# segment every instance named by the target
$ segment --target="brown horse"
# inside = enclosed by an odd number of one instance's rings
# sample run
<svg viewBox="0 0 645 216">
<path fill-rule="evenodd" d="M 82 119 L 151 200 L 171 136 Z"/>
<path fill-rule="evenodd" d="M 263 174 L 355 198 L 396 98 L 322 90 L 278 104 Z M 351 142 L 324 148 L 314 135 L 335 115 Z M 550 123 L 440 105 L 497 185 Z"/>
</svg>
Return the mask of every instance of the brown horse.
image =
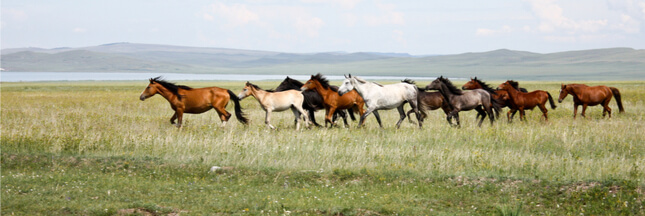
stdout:
<svg viewBox="0 0 645 216">
<path fill-rule="evenodd" d="M 417 118 L 422 122 L 427 116 L 426 110 L 435 110 L 441 108 L 446 115 L 450 114 L 451 109 L 449 104 L 445 100 L 440 92 L 428 92 L 419 90 L 417 96 L 417 101 L 419 108 L 419 112 L 421 116 Z M 414 113 L 414 109 L 410 109 L 406 114 L 410 122 L 412 122 L 412 119 L 410 117 L 411 114 Z"/>
<path fill-rule="evenodd" d="M 498 119 L 500 111 L 501 113 L 501 108 L 505 107 L 509 107 L 510 110 L 507 113 L 507 118 L 509 122 L 511 122 L 518 109 L 514 105 L 510 103 L 508 92 L 505 90 L 493 90 L 489 85 L 475 77 L 473 80 L 473 78 L 461 87 L 463 90 L 484 89 L 488 89 L 490 93 L 491 90 L 495 92 L 495 94 L 491 94 L 494 103 L 498 105 L 494 110 Z M 510 81 L 512 86 L 516 89 L 527 94 L 527 90 L 523 88 L 519 88 L 519 84 L 514 81 Z"/>
<path fill-rule="evenodd" d="M 351 109 L 350 111 L 358 112 L 362 116 L 365 112 L 363 108 L 365 103 L 362 97 L 354 90 L 351 91 L 340 96 L 338 92 L 334 90 L 329 84 L 329 81 L 320 74 L 312 75 L 311 77 L 301 88 L 302 91 L 311 90 L 315 90 L 323 99 L 323 105 L 326 111 L 325 125 L 326 127 L 329 122 L 333 127 L 334 123 L 332 120 L 332 117 L 336 110 Z M 345 126 L 348 126 L 347 120 L 344 117 Z"/>
<path fill-rule="evenodd" d="M 584 84 L 562 84 L 558 101 L 560 104 L 564 98 L 569 94 L 573 95 L 574 105 L 574 119 L 576 118 L 578 106 L 582 105 L 583 107 L 581 115 L 586 118 L 585 113 L 587 106 L 593 106 L 601 104 L 603 107 L 603 117 L 608 113 L 611 119 L 611 109 L 608 105 L 611 100 L 613 95 L 615 97 L 619 108 L 619 113 L 624 113 L 624 109 L 622 104 L 621 95 L 618 89 L 613 87 L 601 86 L 594 86 L 590 87 Z"/>
<path fill-rule="evenodd" d="M 178 120 L 177 128 L 182 127 L 183 113 L 198 114 L 203 113 L 214 108 L 218 114 L 222 122 L 221 126 L 225 126 L 231 115 L 225 108 L 230 100 L 233 100 L 235 107 L 235 113 L 237 120 L 247 125 L 248 120 L 245 118 L 240 106 L 238 97 L 230 90 L 217 87 L 195 88 L 197 89 L 182 85 L 176 85 L 157 77 L 149 79 L 150 84 L 144 89 L 140 96 L 141 102 L 157 94 L 161 95 L 170 103 L 171 107 L 175 112 L 170 120 L 171 124 L 175 124 L 175 120 Z"/>
<path fill-rule="evenodd" d="M 548 111 L 545 105 L 548 99 L 552 109 L 556 108 L 555 104 L 550 93 L 540 90 L 533 91 L 529 93 L 524 93 L 519 91 L 512 86 L 511 82 L 514 82 L 509 80 L 509 81 L 503 83 L 498 87 L 507 91 L 508 95 L 507 97 L 512 105 L 515 106 L 520 113 L 520 120 L 526 120 L 525 113 L 525 109 L 532 109 L 538 106 L 542 112 L 546 122 L 548 120 Z"/>
</svg>

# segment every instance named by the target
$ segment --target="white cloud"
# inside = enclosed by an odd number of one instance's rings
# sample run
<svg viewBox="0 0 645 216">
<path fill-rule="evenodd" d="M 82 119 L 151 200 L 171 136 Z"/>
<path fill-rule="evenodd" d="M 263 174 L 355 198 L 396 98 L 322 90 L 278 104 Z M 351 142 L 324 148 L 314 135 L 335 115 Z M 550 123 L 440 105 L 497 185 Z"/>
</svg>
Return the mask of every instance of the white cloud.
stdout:
<svg viewBox="0 0 645 216">
<path fill-rule="evenodd" d="M 479 36 L 492 36 L 504 34 L 513 32 L 513 28 L 507 25 L 505 25 L 498 29 L 479 28 L 476 31 L 476 35 Z"/>
<path fill-rule="evenodd" d="M 227 24 L 234 26 L 244 25 L 251 22 L 259 20 L 259 16 L 251 10 L 247 9 L 246 5 L 240 4 L 236 4 L 228 5 L 221 3 L 215 3 L 208 6 L 202 14 L 202 18 L 207 21 L 214 21 L 216 17 L 220 17 L 226 20 Z"/>
<path fill-rule="evenodd" d="M 403 31 L 399 30 L 394 30 L 392 33 L 392 38 L 397 42 L 404 45 L 405 46 L 407 46 L 407 41 L 405 40 Z"/>
<path fill-rule="evenodd" d="M 313 18 L 297 18 L 296 21 L 295 26 L 298 31 L 307 35 L 310 37 L 318 37 L 319 33 L 319 29 L 324 25 L 324 23 L 321 18 L 315 17 L 311 17 Z"/>
<path fill-rule="evenodd" d="M 375 26 L 391 24 L 398 25 L 405 25 L 404 13 L 395 10 L 396 6 L 392 4 L 379 4 L 375 5 L 380 9 L 380 14 L 376 15 L 366 15 L 363 17 L 368 26 Z"/>
<path fill-rule="evenodd" d="M 328 4 L 337 5 L 344 9 L 353 9 L 358 3 L 362 1 L 363 0 L 301 0 L 302 2 L 309 3 L 324 3 Z"/>
<path fill-rule="evenodd" d="M 529 2 L 534 13 L 540 20 L 538 30 L 542 32 L 553 32 L 559 30 L 574 32 L 596 32 L 607 26 L 608 20 L 606 19 L 584 20 L 576 20 L 564 16 L 564 9 L 553 0 L 530 0 Z"/>
<path fill-rule="evenodd" d="M 83 33 L 87 31 L 87 29 L 78 27 L 77 27 L 72 30 L 72 31 L 76 33 Z"/>
</svg>

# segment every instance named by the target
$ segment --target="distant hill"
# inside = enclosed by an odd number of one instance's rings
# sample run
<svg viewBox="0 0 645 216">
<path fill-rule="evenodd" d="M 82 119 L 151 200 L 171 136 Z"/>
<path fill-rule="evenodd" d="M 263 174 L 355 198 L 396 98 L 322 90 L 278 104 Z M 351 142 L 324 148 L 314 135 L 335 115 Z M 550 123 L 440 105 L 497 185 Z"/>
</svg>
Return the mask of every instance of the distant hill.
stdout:
<svg viewBox="0 0 645 216">
<path fill-rule="evenodd" d="M 60 72 L 150 72 L 248 74 L 313 74 L 317 73 L 334 74 L 417 76 L 435 76 L 466 77 L 477 76 L 484 79 L 553 80 L 622 80 L 645 79 L 645 50 L 637 50 L 629 48 L 614 48 L 563 52 L 544 54 L 503 49 L 486 52 L 449 55 L 415 56 L 404 53 L 385 53 L 363 52 L 354 53 L 338 52 L 310 53 L 285 53 L 264 51 L 215 48 L 190 47 L 148 44 L 115 43 L 97 46 L 76 48 L 67 47 L 51 49 L 34 48 L 2 49 L 1 67 L 7 71 Z"/>
</svg>

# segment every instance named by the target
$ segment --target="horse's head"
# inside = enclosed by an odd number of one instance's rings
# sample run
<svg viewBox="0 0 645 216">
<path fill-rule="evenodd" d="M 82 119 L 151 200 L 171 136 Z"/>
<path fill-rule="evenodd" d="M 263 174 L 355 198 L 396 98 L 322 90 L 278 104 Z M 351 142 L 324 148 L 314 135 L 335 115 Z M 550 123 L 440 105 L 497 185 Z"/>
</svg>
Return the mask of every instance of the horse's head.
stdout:
<svg viewBox="0 0 645 216">
<path fill-rule="evenodd" d="M 443 84 L 440 79 L 441 78 L 438 78 L 436 79 L 425 87 L 426 90 L 439 90 L 441 89 L 441 85 Z"/>
<path fill-rule="evenodd" d="M 247 81 L 244 88 L 242 90 L 238 95 L 238 97 L 240 100 L 245 98 L 252 94 L 252 93 L 257 87 L 257 86 Z"/>
<path fill-rule="evenodd" d="M 159 88 L 162 86 L 156 81 L 161 77 L 157 77 L 155 78 L 150 78 L 149 81 L 150 82 L 148 86 L 143 90 L 140 96 L 140 100 L 143 101 L 146 99 L 151 97 L 158 93 L 159 93 Z"/>
<path fill-rule="evenodd" d="M 303 85 L 300 81 L 293 79 L 287 76 L 280 84 L 275 90 L 276 92 L 294 89 L 295 90 L 299 88 Z"/>
<path fill-rule="evenodd" d="M 510 89 L 514 89 L 512 83 L 511 85 L 511 81 L 507 81 L 503 83 L 498 86 L 498 89 L 500 89 L 508 91 Z"/>
<path fill-rule="evenodd" d="M 560 93 L 558 98 L 558 102 L 561 103 L 566 96 L 570 93 L 567 89 L 567 85 L 563 84 L 561 84 L 561 86 Z"/>
<path fill-rule="evenodd" d="M 302 91 L 315 89 L 318 84 L 316 80 L 315 80 L 313 75 L 312 75 L 310 80 L 309 80 L 302 85 L 300 89 Z"/>
<path fill-rule="evenodd" d="M 351 76 L 351 73 L 349 76 L 345 76 L 346 79 L 344 80 L 338 90 L 339 95 L 343 96 L 342 95 L 354 89 L 356 87 L 354 86 L 356 83 L 356 78 Z"/>
<path fill-rule="evenodd" d="M 479 81 L 476 76 L 473 80 L 473 78 L 462 86 L 463 91 L 464 90 L 481 89 L 482 87 L 479 82 Z"/>
</svg>

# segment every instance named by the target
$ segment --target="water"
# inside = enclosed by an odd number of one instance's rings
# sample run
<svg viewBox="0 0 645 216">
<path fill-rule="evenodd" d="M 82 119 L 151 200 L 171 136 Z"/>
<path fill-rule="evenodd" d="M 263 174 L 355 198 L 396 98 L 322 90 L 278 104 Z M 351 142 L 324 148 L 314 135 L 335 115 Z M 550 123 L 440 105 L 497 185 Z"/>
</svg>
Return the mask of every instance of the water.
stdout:
<svg viewBox="0 0 645 216">
<path fill-rule="evenodd" d="M 173 73 L 148 73 L 98 72 L 0 72 L 0 82 L 27 82 L 50 81 L 117 81 L 140 80 L 146 80 L 154 77 L 161 76 L 165 79 L 174 81 L 179 80 L 198 80 L 247 81 L 272 80 L 282 80 L 287 76 L 297 80 L 308 80 L 311 75 L 263 75 L 241 74 L 195 74 Z M 393 76 L 359 76 L 367 80 L 402 80 L 406 78 L 414 80 L 433 80 L 437 77 L 415 77 Z M 345 76 L 335 75 L 324 76 L 331 80 L 343 80 Z"/>
</svg>

